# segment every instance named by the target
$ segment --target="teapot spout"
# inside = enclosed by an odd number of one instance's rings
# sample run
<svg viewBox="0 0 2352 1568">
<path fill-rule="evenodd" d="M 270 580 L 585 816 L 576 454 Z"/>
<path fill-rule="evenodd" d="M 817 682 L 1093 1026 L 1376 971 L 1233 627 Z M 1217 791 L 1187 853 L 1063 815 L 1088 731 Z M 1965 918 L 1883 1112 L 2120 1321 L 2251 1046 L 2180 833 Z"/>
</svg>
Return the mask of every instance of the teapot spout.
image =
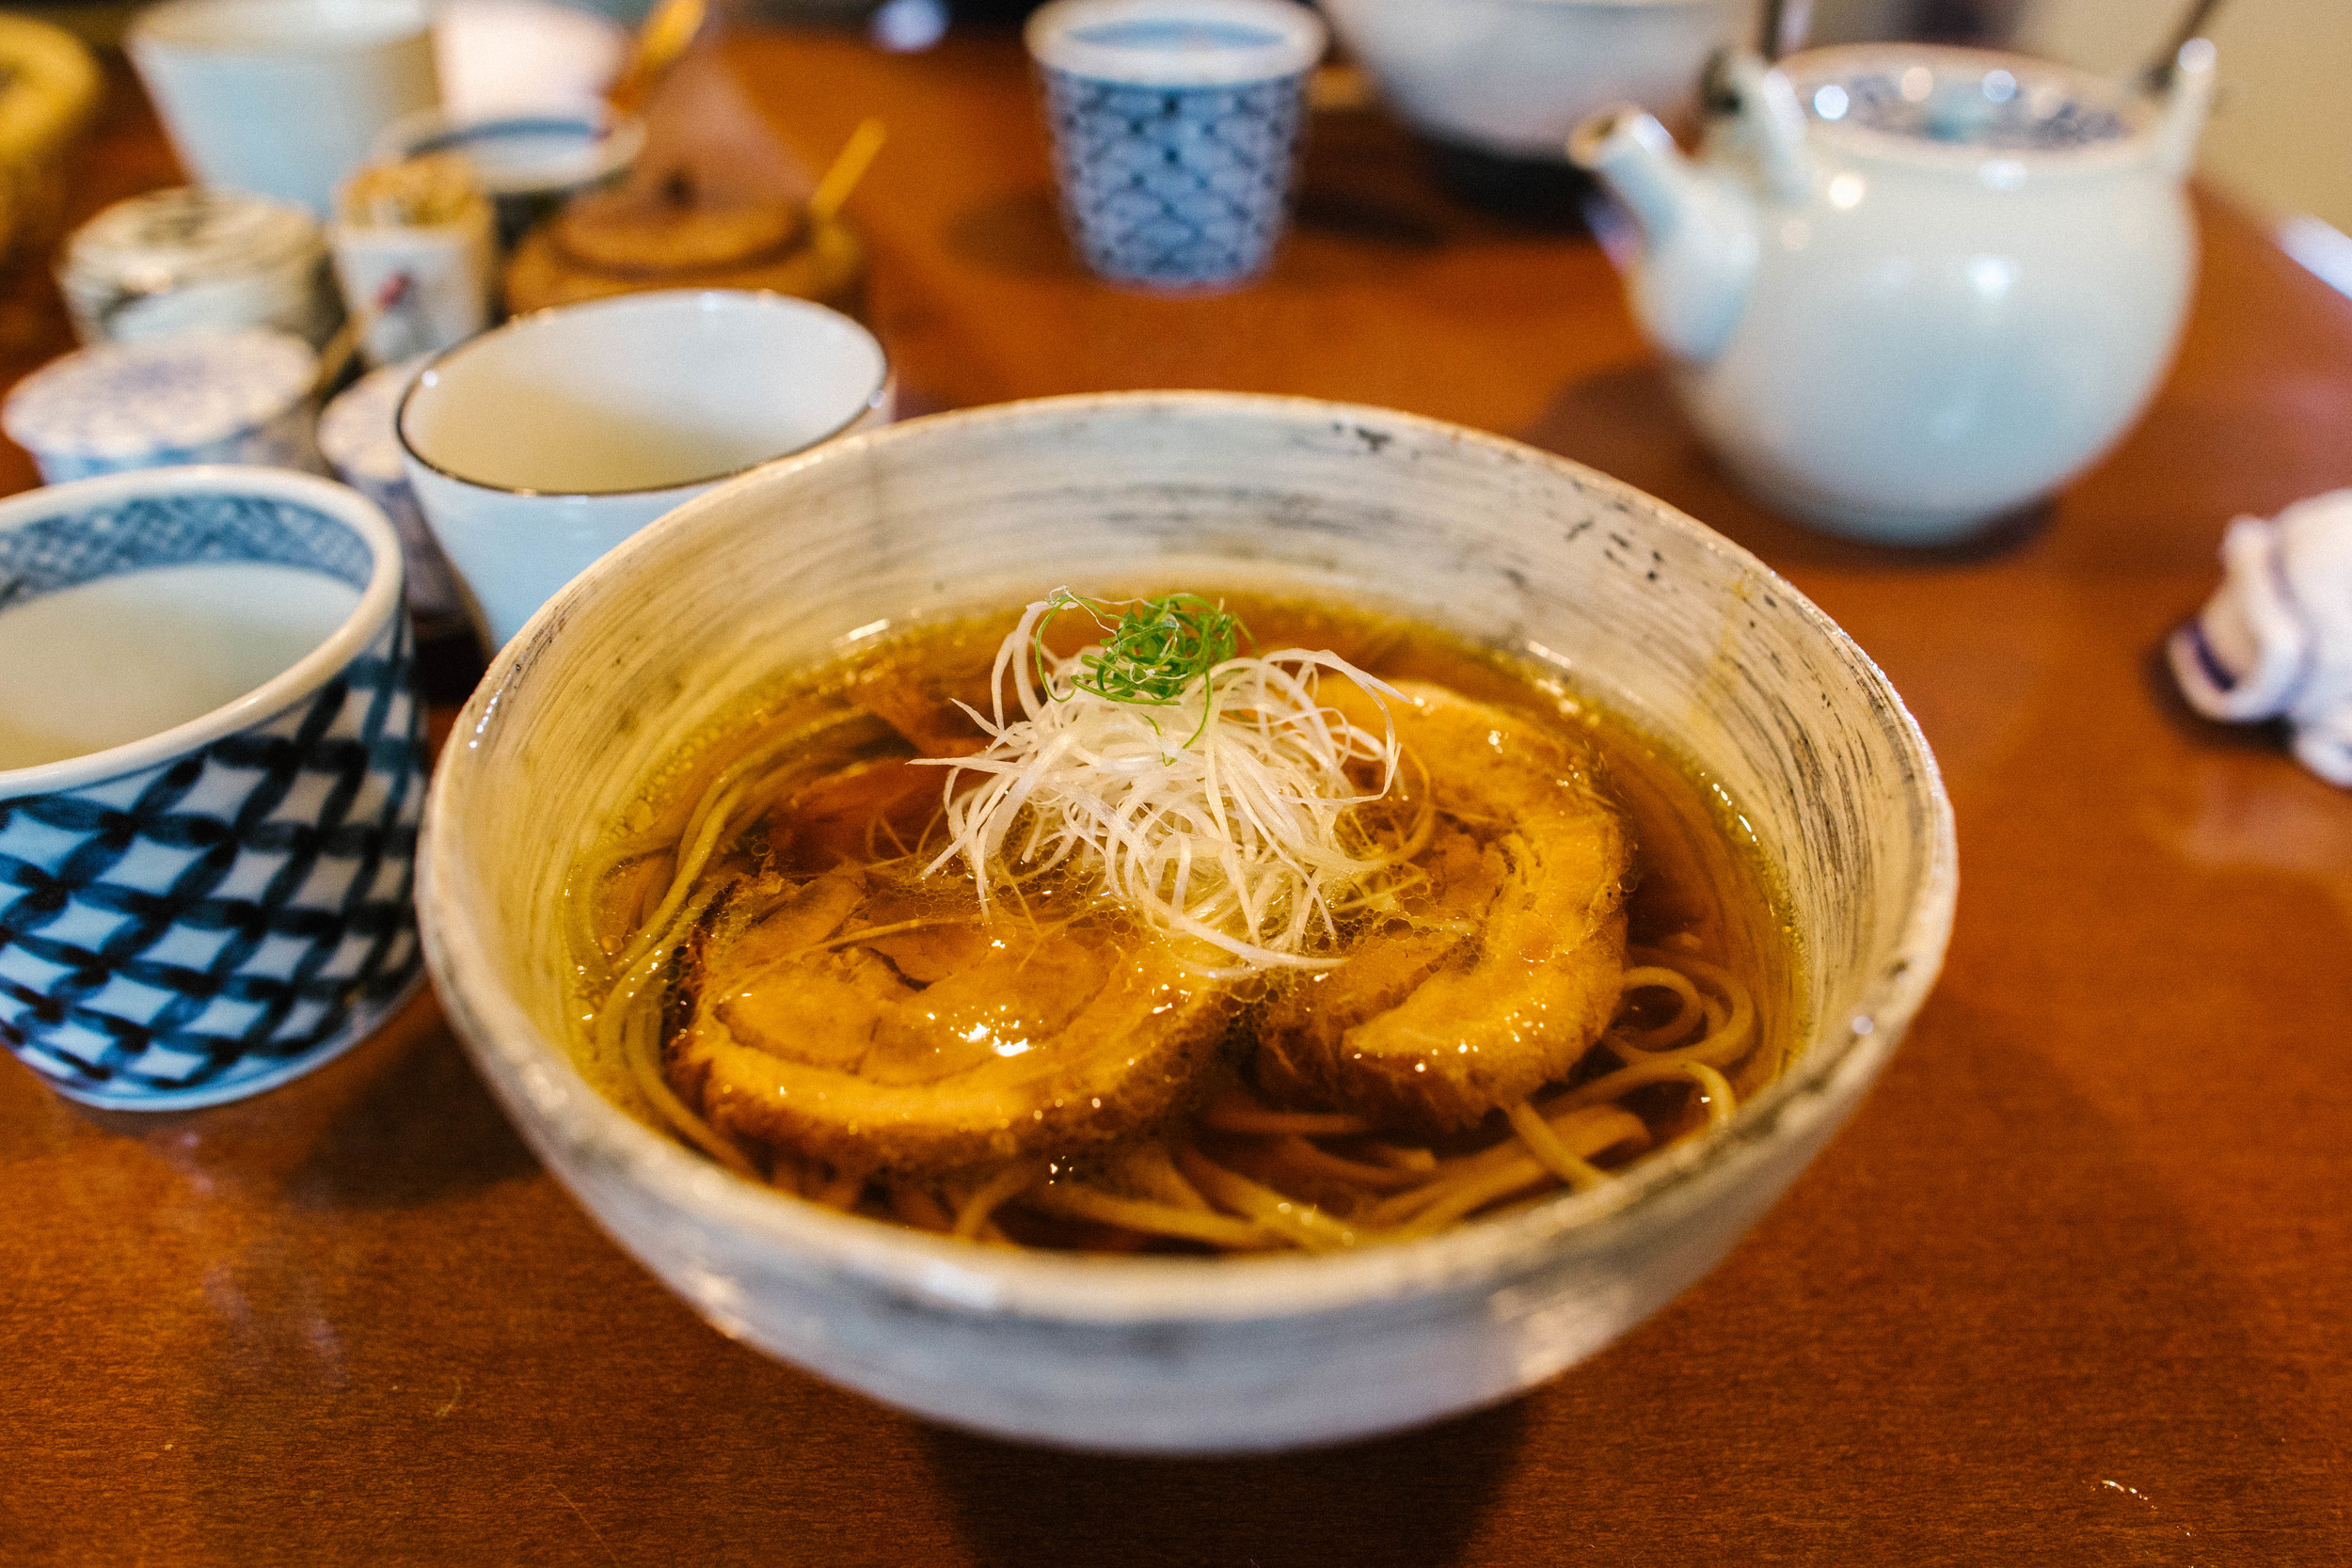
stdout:
<svg viewBox="0 0 2352 1568">
<path fill-rule="evenodd" d="M 2160 167 L 2172 178 L 2185 177 L 2193 165 L 2197 148 L 2215 92 L 2217 50 L 2210 40 L 2201 37 L 2186 40 L 2176 52 L 2170 65 L 2168 84 L 2155 134 L 2155 154 Z"/>
<path fill-rule="evenodd" d="M 1630 213 L 1643 236 L 1639 256 L 1627 267 L 1629 289 L 1636 314 L 1650 336 L 1666 351 L 1686 361 L 1709 361 L 1725 346 L 1744 309 L 1758 254 L 1755 211 L 1745 193 L 1727 182 L 1692 166 L 1657 119 L 1629 104 L 1597 113 L 1580 126 L 1567 144 L 1571 159 L 1595 175 Z"/>
</svg>

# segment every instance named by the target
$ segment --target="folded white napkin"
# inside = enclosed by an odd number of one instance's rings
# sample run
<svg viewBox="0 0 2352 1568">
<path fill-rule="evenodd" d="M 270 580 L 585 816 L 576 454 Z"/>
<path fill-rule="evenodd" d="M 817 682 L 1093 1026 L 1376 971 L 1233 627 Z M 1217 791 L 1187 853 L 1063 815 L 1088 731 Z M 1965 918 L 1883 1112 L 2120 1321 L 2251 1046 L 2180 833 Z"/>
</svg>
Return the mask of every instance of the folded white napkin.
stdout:
<svg viewBox="0 0 2352 1568">
<path fill-rule="evenodd" d="M 2221 547 L 2225 581 L 2201 611 L 2175 633 L 2169 646 L 2171 666 L 2191 705 L 2209 718 L 2244 721 L 2285 716 L 2293 725 L 2295 753 L 2306 766 L 2332 784 L 2352 788 L 2352 488 L 2330 492 L 2292 504 L 2271 521 L 2243 516 L 2232 522 Z"/>
</svg>

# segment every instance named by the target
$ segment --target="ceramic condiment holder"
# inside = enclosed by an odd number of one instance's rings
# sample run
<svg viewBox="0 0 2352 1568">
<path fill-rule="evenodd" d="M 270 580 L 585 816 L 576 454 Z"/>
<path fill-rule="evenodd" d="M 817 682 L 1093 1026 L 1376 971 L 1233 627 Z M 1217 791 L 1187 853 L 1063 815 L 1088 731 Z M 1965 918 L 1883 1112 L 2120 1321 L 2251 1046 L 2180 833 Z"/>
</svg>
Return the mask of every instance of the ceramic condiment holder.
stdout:
<svg viewBox="0 0 2352 1568">
<path fill-rule="evenodd" d="M 342 316 L 326 274 L 328 252 L 318 223 L 302 208 L 235 191 L 174 187 L 132 198 L 107 207 L 71 235 L 59 266 L 59 280 L 77 336 L 84 343 L 159 338 L 205 329 L 271 327 L 323 345 Z"/>
</svg>

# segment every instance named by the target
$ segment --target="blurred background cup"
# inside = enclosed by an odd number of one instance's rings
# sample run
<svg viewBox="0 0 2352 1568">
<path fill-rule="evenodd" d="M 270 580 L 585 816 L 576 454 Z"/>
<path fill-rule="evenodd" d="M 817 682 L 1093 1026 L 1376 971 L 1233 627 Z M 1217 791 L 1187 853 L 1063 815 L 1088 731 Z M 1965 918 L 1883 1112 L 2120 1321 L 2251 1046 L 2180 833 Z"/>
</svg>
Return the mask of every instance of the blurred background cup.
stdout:
<svg viewBox="0 0 2352 1568">
<path fill-rule="evenodd" d="M 816 304 L 771 293 L 712 290 L 631 294 L 519 317 L 439 356 L 408 388 L 395 423 L 410 484 L 435 535 L 471 596 L 491 650 L 502 645 L 563 584 L 641 527 L 728 477 L 850 431 L 888 422 L 895 407 L 891 370 L 881 343 L 852 319 Z"/>
<path fill-rule="evenodd" d="M 436 103 L 439 96 L 430 12 L 422 0 L 167 0 L 137 15 L 128 34 L 129 52 L 183 163 L 202 183 L 233 187 L 303 204 L 320 218 L 329 214 L 335 185 L 368 156 L 376 135 L 395 119 Z"/>
<path fill-rule="evenodd" d="M 367 1036 L 411 990 L 421 974 L 409 889 L 425 776 L 398 543 L 380 511 L 355 492 L 317 478 L 258 467 L 182 467 L 85 480 L 0 502 L 0 1042 L 63 1096 L 111 1109 L 179 1110 L 244 1097 L 306 1071 Z"/>
<path fill-rule="evenodd" d="M 1065 224 L 1088 267 L 1113 283 L 1182 290 L 1228 287 L 1250 280 L 1268 268 L 1286 224 L 1302 124 L 1304 83 L 1327 45 L 1326 26 L 1312 11 L 1281 0 L 1055 0 L 1029 18 L 1025 38 L 1041 74 Z"/>
</svg>

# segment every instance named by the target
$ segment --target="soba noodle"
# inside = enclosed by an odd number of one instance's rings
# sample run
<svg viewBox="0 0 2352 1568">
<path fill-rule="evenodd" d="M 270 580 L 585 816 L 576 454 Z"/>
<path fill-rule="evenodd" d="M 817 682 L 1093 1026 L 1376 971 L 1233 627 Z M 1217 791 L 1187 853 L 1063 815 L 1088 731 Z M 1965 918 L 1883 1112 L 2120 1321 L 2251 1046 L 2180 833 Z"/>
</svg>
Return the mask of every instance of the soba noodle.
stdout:
<svg viewBox="0 0 2352 1568">
<path fill-rule="evenodd" d="M 612 1092 L 729 1170 L 826 1206 L 972 1241 L 1108 1250 L 1322 1251 L 1410 1239 L 1562 1191 L 1601 1188 L 1634 1159 L 1718 1130 L 1779 1064 L 1760 988 L 1772 985 L 1781 931 L 1753 854 L 1731 843 L 1699 788 L 1661 752 L 1519 666 L 1380 619 L 1251 599 L 1244 617 L 1262 633 L 1302 625 L 1344 644 L 1375 675 L 1421 678 L 1509 701 L 1596 757 L 1638 843 L 1640 878 L 1614 1015 L 1570 1069 L 1464 1129 L 1405 1126 L 1343 1104 L 1307 1102 L 1297 1081 L 1263 1058 L 1250 1032 L 1282 985 L 1278 972 L 1216 971 L 1239 999 L 1221 1053 L 1184 1111 L 1108 1142 L 922 1172 L 739 1137 L 714 1122 L 673 1056 L 694 1014 L 694 958 L 757 867 L 773 863 L 778 827 L 873 780 L 898 790 L 855 818 L 826 817 L 832 844 L 867 886 L 905 892 L 903 918 L 850 926 L 797 951 L 873 954 L 866 944 L 973 918 L 973 866 L 951 861 L 950 817 L 935 794 L 925 824 L 905 790 L 908 740 L 858 694 L 987 637 L 985 626 L 922 634 L 793 683 L 651 789 L 635 828 L 614 834 L 576 870 L 569 917 L 590 1014 L 586 1057 L 607 1070 Z M 1430 835 L 1433 792 L 1407 782 L 1402 804 L 1356 815 L 1346 839 L 1378 869 L 1363 905 L 1389 909 Z M 1097 917 L 1051 879 L 1018 885 L 1001 918 L 1048 931 Z M 961 888 L 961 911 L 940 904 L 942 883 Z M 1350 916 L 1337 902 L 1324 927 L 1342 934 Z"/>
</svg>

